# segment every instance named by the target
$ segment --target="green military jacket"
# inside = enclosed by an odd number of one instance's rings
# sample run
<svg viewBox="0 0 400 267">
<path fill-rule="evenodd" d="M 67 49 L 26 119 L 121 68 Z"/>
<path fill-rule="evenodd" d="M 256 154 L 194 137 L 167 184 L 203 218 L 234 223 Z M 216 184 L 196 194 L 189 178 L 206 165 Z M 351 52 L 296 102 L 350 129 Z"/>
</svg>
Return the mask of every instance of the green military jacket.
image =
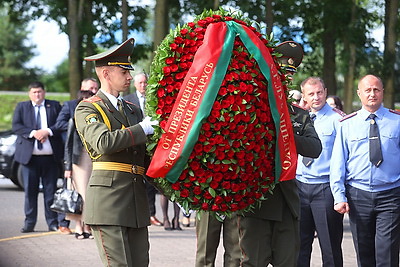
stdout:
<svg viewBox="0 0 400 267">
<path fill-rule="evenodd" d="M 139 123 L 143 117 L 141 110 L 133 104 L 124 102 L 125 118 L 100 90 L 95 96 L 79 103 L 75 112 L 75 121 L 78 132 L 93 162 L 113 162 L 144 166 L 146 136 Z M 116 225 L 136 228 L 149 226 L 149 210 L 145 185 L 143 176 L 116 170 L 105 170 L 93 170 L 88 185 L 84 207 L 84 220 L 87 225 Z M 96 103 L 100 109 L 96 108 Z"/>
<path fill-rule="evenodd" d="M 273 189 L 273 194 L 267 194 L 267 199 L 262 202 L 260 207 L 256 207 L 254 211 L 246 213 L 245 216 L 256 217 L 269 220 L 282 221 L 282 212 L 284 208 L 289 207 L 290 210 L 295 219 L 299 219 L 300 207 L 300 201 L 297 187 L 295 179 L 287 181 L 281 182 Z M 294 105 L 289 105 L 289 114 L 290 112 L 297 152 L 297 153 L 307 157 L 316 158 L 318 157 L 322 150 L 322 145 L 307 111 Z"/>
</svg>

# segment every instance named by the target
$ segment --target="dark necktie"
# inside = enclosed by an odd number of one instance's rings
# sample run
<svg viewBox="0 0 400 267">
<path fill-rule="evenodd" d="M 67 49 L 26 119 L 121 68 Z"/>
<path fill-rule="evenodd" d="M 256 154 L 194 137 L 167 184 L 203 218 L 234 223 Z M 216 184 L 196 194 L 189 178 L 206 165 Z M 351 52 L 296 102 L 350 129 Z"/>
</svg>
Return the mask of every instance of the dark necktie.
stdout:
<svg viewBox="0 0 400 267">
<path fill-rule="evenodd" d="M 305 166 L 307 167 L 309 166 L 313 163 L 314 159 L 309 157 L 303 157 L 302 161 Z M 310 117 L 311 121 L 314 121 L 316 117 L 316 115 L 314 114 L 310 114 Z"/>
<path fill-rule="evenodd" d="M 118 99 L 117 105 L 118 109 L 118 110 L 124 119 L 126 119 L 126 117 L 125 113 L 123 109 L 123 104 L 121 99 Z"/>
<path fill-rule="evenodd" d="M 146 99 L 147 98 L 143 97 L 143 108 L 142 112 L 143 110 L 143 115 L 146 116 Z"/>
<path fill-rule="evenodd" d="M 370 114 L 369 116 L 370 120 L 370 124 L 369 143 L 369 148 L 370 160 L 377 168 L 382 163 L 383 159 L 382 155 L 380 139 L 378 126 L 375 120 L 376 116 L 375 114 Z"/>
<path fill-rule="evenodd" d="M 40 108 L 41 106 L 40 105 L 36 105 L 37 109 L 36 120 L 36 130 L 40 130 L 41 128 L 41 123 Z M 38 139 L 37 141 L 37 147 L 40 151 L 43 147 L 43 145 Z"/>
</svg>

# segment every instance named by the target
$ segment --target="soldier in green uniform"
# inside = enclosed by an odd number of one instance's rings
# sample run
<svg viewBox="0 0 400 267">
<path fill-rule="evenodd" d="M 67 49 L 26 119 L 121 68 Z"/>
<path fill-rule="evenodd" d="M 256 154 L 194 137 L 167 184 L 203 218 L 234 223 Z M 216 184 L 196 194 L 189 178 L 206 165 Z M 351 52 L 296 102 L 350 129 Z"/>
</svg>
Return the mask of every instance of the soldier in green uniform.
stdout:
<svg viewBox="0 0 400 267">
<path fill-rule="evenodd" d="M 297 187 L 295 179 L 277 183 L 272 193 L 267 195 L 266 200 L 262 202 L 261 206 L 252 212 L 248 212 L 243 216 L 238 216 L 240 247 L 242 253 L 241 266 L 260 266 L 264 267 L 269 265 L 287 267 L 296 266 L 300 242 L 299 229 L 299 223 L 300 201 Z M 289 105 L 297 152 L 306 157 L 317 158 L 321 152 L 322 148 L 320 141 L 307 111 L 296 105 Z M 280 59 L 281 65 L 285 67 L 288 74 L 293 74 L 302 61 L 303 51 L 300 45 L 291 41 L 285 42 L 277 46 L 277 51 L 283 55 Z"/>
<path fill-rule="evenodd" d="M 95 96 L 83 101 L 77 106 L 75 114 L 76 127 L 93 163 L 93 170 L 87 190 L 84 215 L 84 220 L 91 228 L 96 241 L 100 256 L 105 266 L 133 266 L 137 267 L 148 266 L 149 262 L 149 243 L 148 238 L 149 210 L 145 184 L 143 176 L 144 172 L 145 147 L 146 135 L 154 133 L 153 122 L 148 118 L 144 119 L 139 107 L 127 102 L 122 99 L 121 92 L 128 90 L 132 79 L 130 72 L 133 68 L 128 57 L 133 53 L 134 39 L 132 38 L 115 48 L 84 59 L 95 62 L 95 70 L 101 84 L 101 88 Z"/>
</svg>

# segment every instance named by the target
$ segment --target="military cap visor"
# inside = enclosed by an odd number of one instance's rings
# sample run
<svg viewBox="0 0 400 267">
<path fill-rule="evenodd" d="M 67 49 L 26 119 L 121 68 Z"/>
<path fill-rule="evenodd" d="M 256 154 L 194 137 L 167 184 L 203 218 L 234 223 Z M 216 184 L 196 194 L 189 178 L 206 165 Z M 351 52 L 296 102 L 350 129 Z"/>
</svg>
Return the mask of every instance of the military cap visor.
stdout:
<svg viewBox="0 0 400 267">
<path fill-rule="evenodd" d="M 297 43 L 293 41 L 286 41 L 276 46 L 275 51 L 281 54 L 282 54 L 282 56 L 278 58 L 278 63 L 288 71 L 292 72 L 296 72 L 297 71 L 297 67 L 301 64 L 303 57 L 303 50 L 300 44 Z"/>
<path fill-rule="evenodd" d="M 134 46 L 134 39 L 130 38 L 118 46 L 101 53 L 91 56 L 84 58 L 84 60 L 89 61 L 94 61 L 96 67 L 107 66 L 117 66 L 129 70 L 134 70 L 130 60 L 130 56 L 132 55 Z"/>
</svg>

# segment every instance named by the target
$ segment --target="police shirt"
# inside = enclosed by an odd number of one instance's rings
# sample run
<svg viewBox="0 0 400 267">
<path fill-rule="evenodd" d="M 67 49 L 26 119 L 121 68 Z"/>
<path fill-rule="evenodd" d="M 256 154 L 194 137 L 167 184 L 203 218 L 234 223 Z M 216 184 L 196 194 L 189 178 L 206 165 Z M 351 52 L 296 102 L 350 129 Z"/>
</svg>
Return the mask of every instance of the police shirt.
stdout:
<svg viewBox="0 0 400 267">
<path fill-rule="evenodd" d="M 377 117 L 375 120 L 379 128 L 383 159 L 383 162 L 377 167 L 370 162 L 369 155 L 369 137 L 370 119 L 367 117 L 371 114 L 367 110 L 362 109 L 343 118 L 339 124 L 332 154 L 330 171 L 331 175 L 330 179 L 332 192 L 334 197 L 335 203 L 343 202 L 347 202 L 345 195 L 345 185 L 347 184 L 364 191 L 373 192 L 377 192 L 391 189 L 400 186 L 400 113 L 387 109 L 382 106 L 374 113 Z"/>
<path fill-rule="evenodd" d="M 322 151 L 319 157 L 313 160 L 313 162 L 307 167 L 302 163 L 303 156 L 299 155 L 296 173 L 296 179 L 304 183 L 312 184 L 327 183 L 329 182 L 329 177 L 330 163 L 333 146 L 336 135 L 336 128 L 338 127 L 339 121 L 342 117 L 340 114 L 345 114 L 335 109 L 335 110 L 326 103 L 320 110 L 315 113 L 314 127 L 322 144 Z"/>
</svg>

